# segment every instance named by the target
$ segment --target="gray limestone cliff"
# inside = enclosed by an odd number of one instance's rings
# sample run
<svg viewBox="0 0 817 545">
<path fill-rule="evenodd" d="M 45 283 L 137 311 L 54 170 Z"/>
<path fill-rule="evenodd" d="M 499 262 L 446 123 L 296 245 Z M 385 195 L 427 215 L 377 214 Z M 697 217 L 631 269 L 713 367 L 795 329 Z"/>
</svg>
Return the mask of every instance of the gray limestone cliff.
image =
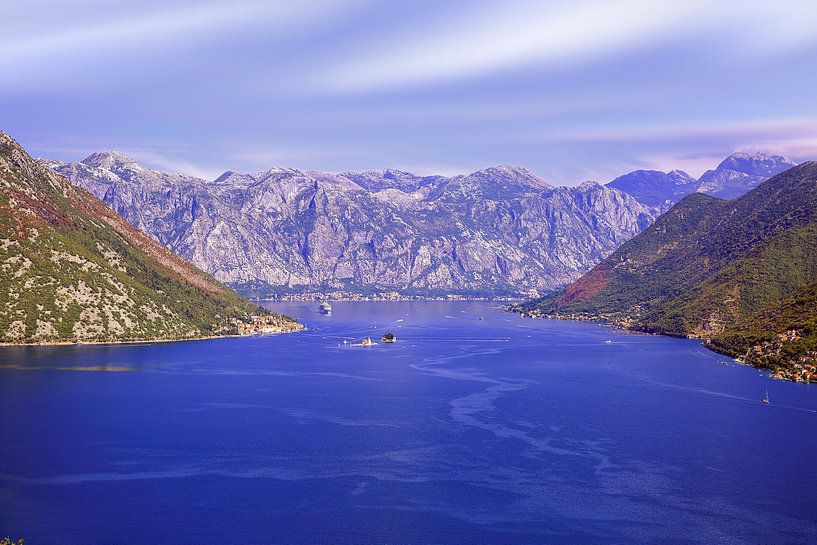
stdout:
<svg viewBox="0 0 817 545">
<path fill-rule="evenodd" d="M 118 152 L 97 153 L 80 162 L 64 163 L 45 161 L 47 165 L 100 198 L 130 222 L 190 262 L 232 286 L 253 292 L 318 289 L 344 289 L 352 291 L 394 291 L 423 294 L 462 292 L 494 294 L 520 294 L 551 289 L 571 282 L 653 221 L 651 210 L 628 194 L 590 182 L 577 187 L 552 187 L 521 167 L 498 166 L 462 176 L 419 176 L 394 170 L 333 174 L 278 168 L 251 174 L 228 172 L 213 181 L 155 171 L 142 166 Z"/>
</svg>

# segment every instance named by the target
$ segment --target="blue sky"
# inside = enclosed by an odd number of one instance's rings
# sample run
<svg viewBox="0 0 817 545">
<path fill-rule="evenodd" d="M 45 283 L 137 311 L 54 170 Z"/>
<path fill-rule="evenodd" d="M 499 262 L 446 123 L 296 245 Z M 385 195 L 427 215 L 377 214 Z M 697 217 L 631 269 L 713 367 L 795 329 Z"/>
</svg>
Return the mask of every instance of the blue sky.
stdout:
<svg viewBox="0 0 817 545">
<path fill-rule="evenodd" d="M 685 169 L 696 176 L 735 149 L 782 152 L 797 160 L 817 159 L 817 2 L 643 1 L 592 2 L 288 1 L 275 2 L 91 1 L 7 0 L 0 2 L 0 126 L 38 156 L 74 161 L 98 150 L 121 149 L 149 166 L 211 178 L 226 170 L 254 171 L 276 166 L 332 171 L 396 168 L 422 173 L 458 174 L 501 163 L 524 165 L 549 182 L 570 185 L 589 179 L 605 181 L 634 168 Z"/>
</svg>

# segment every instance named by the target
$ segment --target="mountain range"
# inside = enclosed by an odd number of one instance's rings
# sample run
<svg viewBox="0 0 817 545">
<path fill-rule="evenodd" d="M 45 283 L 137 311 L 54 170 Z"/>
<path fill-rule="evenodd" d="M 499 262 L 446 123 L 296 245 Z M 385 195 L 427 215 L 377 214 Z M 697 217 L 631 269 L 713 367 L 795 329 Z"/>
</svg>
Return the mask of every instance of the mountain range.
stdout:
<svg viewBox="0 0 817 545">
<path fill-rule="evenodd" d="M 35 161 L 10 136 L 0 132 L 0 295 L 0 342 L 99 342 L 164 339 L 183 339 L 236 333 L 240 325 L 263 316 L 264 323 L 285 329 L 298 327 L 291 319 L 265 312 L 182 259 L 128 223 L 97 198 Z"/>
<path fill-rule="evenodd" d="M 805 373 L 805 366 L 817 364 L 817 186 L 817 162 L 807 162 L 778 174 L 736 200 L 725 200 L 698 193 L 685 197 L 642 233 L 632 239 L 567 288 L 516 308 L 529 315 L 604 319 L 642 331 L 702 338 L 713 348 L 758 366 L 776 368 L 781 373 Z"/>
<path fill-rule="evenodd" d="M 179 255 L 224 282 L 244 292 L 263 295 L 310 291 L 369 293 L 394 291 L 404 294 L 435 295 L 454 293 L 477 295 L 519 295 L 547 291 L 569 283 L 650 224 L 655 217 L 685 195 L 698 190 L 718 195 L 739 193 L 793 163 L 779 156 L 735 153 L 697 181 L 684 172 L 634 171 L 603 186 L 589 181 L 577 187 L 553 187 L 521 167 L 499 166 L 460 176 L 420 176 L 396 170 L 335 174 L 279 168 L 253 173 L 226 172 L 214 181 L 149 169 L 120 152 L 96 153 L 79 162 L 42 161 L 48 166 L 101 199 L 130 222 Z"/>
<path fill-rule="evenodd" d="M 741 196 L 772 176 L 795 166 L 794 162 L 784 156 L 755 153 L 736 152 L 725 159 L 714 169 L 706 171 L 698 180 L 681 170 L 666 172 L 651 170 L 636 170 L 615 179 L 605 185 L 631 194 L 643 203 L 656 208 L 656 212 L 660 213 L 666 210 L 686 195 L 697 192 L 725 199 L 731 199 Z"/>
<path fill-rule="evenodd" d="M 419 176 L 395 170 L 334 174 L 277 168 L 255 173 L 227 172 L 213 181 L 160 172 L 144 167 L 118 152 L 97 153 L 80 162 L 45 164 L 100 198 L 130 222 L 185 259 L 232 286 L 256 294 L 291 292 L 310 290 L 367 292 L 392 290 L 408 294 L 515 294 L 552 289 L 571 281 L 654 221 L 651 209 L 628 194 L 590 182 L 577 187 L 553 187 L 521 167 L 500 166 L 461 176 Z"/>
</svg>

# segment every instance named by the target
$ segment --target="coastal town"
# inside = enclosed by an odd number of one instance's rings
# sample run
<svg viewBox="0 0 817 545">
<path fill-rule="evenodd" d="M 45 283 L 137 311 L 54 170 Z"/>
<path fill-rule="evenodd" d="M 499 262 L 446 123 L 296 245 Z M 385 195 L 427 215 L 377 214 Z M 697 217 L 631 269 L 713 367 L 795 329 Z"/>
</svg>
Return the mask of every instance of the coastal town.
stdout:
<svg viewBox="0 0 817 545">
<path fill-rule="evenodd" d="M 329 299 L 337 301 L 520 301 L 529 296 L 525 295 L 512 296 L 464 294 L 460 293 L 451 293 L 435 296 L 436 295 L 403 293 L 396 291 L 389 291 L 366 293 L 350 291 L 331 291 L 327 292 L 309 291 L 307 292 L 271 294 L 266 294 L 259 297 L 253 297 L 253 301 L 276 301 L 299 302 L 317 301 Z"/>
<path fill-rule="evenodd" d="M 795 330 L 789 330 L 777 335 L 771 340 L 756 344 L 751 347 L 744 359 L 754 362 L 771 369 L 771 377 L 776 379 L 787 380 L 794 382 L 817 383 L 817 351 L 810 351 L 800 356 L 794 361 L 789 362 L 784 366 L 776 363 L 785 359 L 783 355 L 786 345 L 802 338 L 802 332 Z"/>
<path fill-rule="evenodd" d="M 814 363 L 805 363 L 804 359 L 787 367 L 780 367 L 774 370 L 770 376 L 775 379 L 786 380 L 794 382 L 811 383 L 817 383 L 817 352 L 811 353 L 810 361 Z"/>
</svg>

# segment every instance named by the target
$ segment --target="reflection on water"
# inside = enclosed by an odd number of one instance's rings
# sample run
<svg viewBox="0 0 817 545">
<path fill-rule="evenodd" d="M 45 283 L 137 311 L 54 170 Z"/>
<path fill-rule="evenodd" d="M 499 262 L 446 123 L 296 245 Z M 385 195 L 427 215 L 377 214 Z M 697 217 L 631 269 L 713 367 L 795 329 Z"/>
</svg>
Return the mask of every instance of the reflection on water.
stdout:
<svg viewBox="0 0 817 545">
<path fill-rule="evenodd" d="M 0 348 L 0 503 L 0 532 L 25 536 L 29 543 L 595 543 L 787 543 L 817 541 L 813 493 L 817 479 L 809 464 L 817 443 L 817 388 L 773 381 L 747 366 L 728 365 L 694 341 L 648 336 L 621 335 L 595 324 L 522 319 L 476 302 L 336 303 L 330 316 L 319 314 L 315 303 L 275 304 L 273 309 L 296 315 L 310 327 L 306 332 L 288 335 L 146 345 L 21 347 Z M 398 343 L 355 347 L 364 337 L 378 340 L 387 330 L 396 334 Z M 766 407 L 759 402 L 767 387 L 775 403 Z M 139 371 L 58 373 L 64 371 Z"/>
</svg>

